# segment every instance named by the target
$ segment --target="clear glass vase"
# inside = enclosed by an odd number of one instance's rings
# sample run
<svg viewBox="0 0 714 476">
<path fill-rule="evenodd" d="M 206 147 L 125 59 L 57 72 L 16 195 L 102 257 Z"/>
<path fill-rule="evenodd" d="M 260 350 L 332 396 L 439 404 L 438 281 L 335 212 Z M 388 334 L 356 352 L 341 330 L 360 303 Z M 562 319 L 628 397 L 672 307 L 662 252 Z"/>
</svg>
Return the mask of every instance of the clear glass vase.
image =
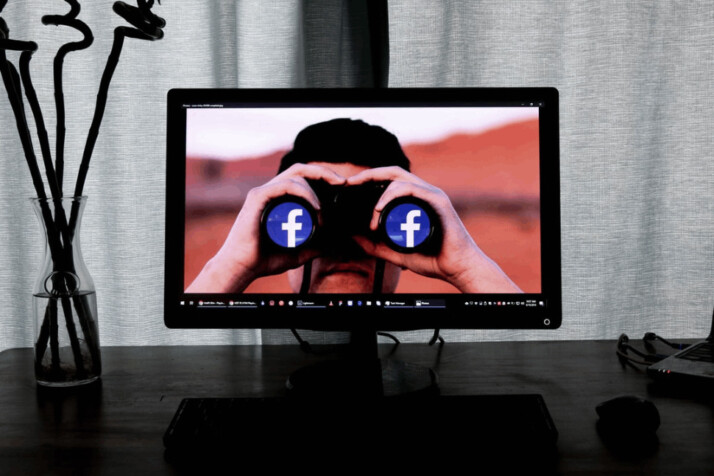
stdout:
<svg viewBox="0 0 714 476">
<path fill-rule="evenodd" d="M 98 380 L 101 373 L 101 362 L 98 329 L 96 296 L 94 284 L 83 259 L 80 243 L 80 228 L 86 197 L 69 197 L 60 199 L 32 199 L 33 206 L 42 228 L 45 244 L 45 256 L 32 293 L 35 324 L 35 372 L 37 383 L 44 386 L 63 387 L 82 385 Z"/>
</svg>

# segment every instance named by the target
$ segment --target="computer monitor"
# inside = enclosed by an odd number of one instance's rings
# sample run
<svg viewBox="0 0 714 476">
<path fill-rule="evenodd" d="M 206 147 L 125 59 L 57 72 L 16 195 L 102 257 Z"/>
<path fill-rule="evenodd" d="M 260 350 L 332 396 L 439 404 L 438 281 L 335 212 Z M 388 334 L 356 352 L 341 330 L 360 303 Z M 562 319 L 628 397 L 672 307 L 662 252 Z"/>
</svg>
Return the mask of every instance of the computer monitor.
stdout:
<svg viewBox="0 0 714 476">
<path fill-rule="evenodd" d="M 552 88 L 471 88 L 447 89 L 180 89 L 168 93 L 165 312 L 165 324 L 171 328 L 279 328 L 363 332 L 420 329 L 557 329 L 561 322 L 558 91 Z"/>
</svg>

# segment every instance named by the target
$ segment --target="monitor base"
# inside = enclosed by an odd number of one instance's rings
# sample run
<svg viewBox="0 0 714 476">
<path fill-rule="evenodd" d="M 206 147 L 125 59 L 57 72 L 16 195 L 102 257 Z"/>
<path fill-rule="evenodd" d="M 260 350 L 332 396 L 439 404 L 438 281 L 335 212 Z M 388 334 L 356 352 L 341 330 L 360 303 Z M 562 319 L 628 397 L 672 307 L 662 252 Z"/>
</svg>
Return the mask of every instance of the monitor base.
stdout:
<svg viewBox="0 0 714 476">
<path fill-rule="evenodd" d="M 388 359 L 373 359 L 368 362 L 350 359 L 320 362 L 297 370 L 288 379 L 286 383 L 288 396 L 297 397 L 319 398 L 323 397 L 334 398 L 395 397 L 434 397 L 439 395 L 438 376 L 432 369 L 411 363 Z"/>
<path fill-rule="evenodd" d="M 435 473 L 444 474 L 444 462 L 464 461 L 493 464 L 499 469 L 515 467 L 521 473 L 556 474 L 558 433 L 541 395 L 494 394 L 490 395 L 449 395 L 430 398 L 401 398 L 357 399 L 268 397 L 226 398 L 191 398 L 183 400 L 163 438 L 167 459 L 178 464 L 197 463 L 203 475 L 207 462 L 225 461 L 234 465 L 236 450 L 271 458 L 271 464 L 287 463 L 287 470 L 294 472 L 295 461 L 303 461 L 317 451 L 322 461 L 332 465 L 361 464 L 370 469 L 380 465 L 403 473 L 404 466 L 424 472 L 424 465 L 434 464 Z M 419 455 L 400 459 L 400 455 Z M 394 458 L 385 457 L 386 449 Z"/>
</svg>

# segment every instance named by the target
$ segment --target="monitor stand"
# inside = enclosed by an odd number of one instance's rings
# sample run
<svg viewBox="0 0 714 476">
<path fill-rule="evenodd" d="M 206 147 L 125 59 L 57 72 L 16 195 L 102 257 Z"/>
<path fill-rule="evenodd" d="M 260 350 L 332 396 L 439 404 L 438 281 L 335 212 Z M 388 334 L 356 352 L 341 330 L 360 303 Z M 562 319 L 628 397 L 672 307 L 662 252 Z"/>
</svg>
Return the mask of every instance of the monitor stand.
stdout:
<svg viewBox="0 0 714 476">
<path fill-rule="evenodd" d="M 288 379 L 286 383 L 288 396 L 313 398 L 320 397 L 338 398 L 393 397 L 430 397 L 439 395 L 438 376 L 432 369 L 418 365 L 391 359 L 380 359 L 378 353 L 378 338 L 376 330 L 352 330 L 350 334 L 350 341 L 347 347 L 347 354 L 339 359 L 320 362 L 298 369 Z"/>
<path fill-rule="evenodd" d="M 382 449 L 423 456 L 427 461 L 419 460 L 418 468 L 431 460 L 441 465 L 444 460 L 461 461 L 464 455 L 503 466 L 514 463 L 526 465 L 528 470 L 557 460 L 557 432 L 541 395 L 440 395 L 435 372 L 427 368 L 377 357 L 377 332 L 353 332 L 346 357 L 301 368 L 288 378 L 288 397 L 189 398 L 183 400 L 164 438 L 169 459 L 196 458 L 202 464 L 215 458 L 234 458 L 236 447 L 259 454 L 269 449 L 287 457 L 275 460 L 293 463 L 317 451 L 336 463 L 359 463 L 361 456 Z M 366 460 L 370 465 L 390 463 L 386 461 Z"/>
</svg>

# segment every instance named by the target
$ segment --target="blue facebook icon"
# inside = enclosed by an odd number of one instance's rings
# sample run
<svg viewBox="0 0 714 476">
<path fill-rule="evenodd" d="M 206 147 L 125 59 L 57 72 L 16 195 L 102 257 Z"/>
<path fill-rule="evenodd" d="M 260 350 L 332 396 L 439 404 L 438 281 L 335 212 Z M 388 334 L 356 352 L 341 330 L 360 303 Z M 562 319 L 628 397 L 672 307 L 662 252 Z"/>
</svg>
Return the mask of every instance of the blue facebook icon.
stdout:
<svg viewBox="0 0 714 476">
<path fill-rule="evenodd" d="M 313 222 L 310 212 L 302 205 L 298 203 L 287 201 L 277 205 L 268 212 L 266 223 L 266 231 L 271 240 L 276 244 L 284 248 L 294 248 L 298 247 L 307 241 L 311 236 L 313 229 Z"/>
<path fill-rule="evenodd" d="M 431 232 L 431 225 L 428 213 L 421 207 L 412 203 L 403 203 L 396 206 L 387 213 L 385 224 L 385 230 L 387 235 L 392 242 L 399 247 L 408 249 L 417 247 L 424 243 L 429 237 Z"/>
</svg>

